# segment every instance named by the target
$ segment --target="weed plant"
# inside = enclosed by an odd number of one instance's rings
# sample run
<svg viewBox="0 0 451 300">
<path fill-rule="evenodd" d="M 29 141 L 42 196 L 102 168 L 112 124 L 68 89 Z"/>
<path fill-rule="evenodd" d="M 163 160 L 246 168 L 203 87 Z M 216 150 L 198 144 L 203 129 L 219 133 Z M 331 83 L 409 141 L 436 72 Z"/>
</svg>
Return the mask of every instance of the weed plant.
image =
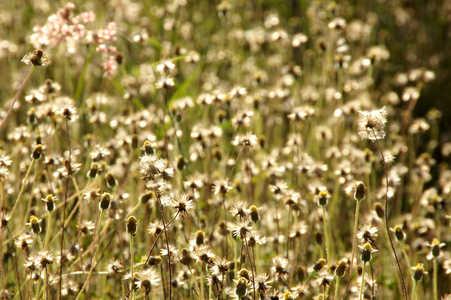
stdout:
<svg viewBox="0 0 451 300">
<path fill-rule="evenodd" d="M 450 210 L 451 174 L 449 133 L 440 128 L 443 111 L 434 108 L 418 113 L 417 103 L 424 107 L 424 90 L 436 81 L 436 56 L 429 60 L 419 48 L 410 48 L 394 35 L 404 29 L 425 24 L 426 18 L 414 19 L 413 10 L 401 1 L 262 1 L 154 1 L 118 0 L 101 2 L 82 0 L 72 3 L 3 1 L 0 5 L 1 117 L 0 134 L 0 205 L 1 299 L 430 299 L 451 299 Z M 399 57 L 405 56 L 412 64 L 400 64 Z"/>
</svg>

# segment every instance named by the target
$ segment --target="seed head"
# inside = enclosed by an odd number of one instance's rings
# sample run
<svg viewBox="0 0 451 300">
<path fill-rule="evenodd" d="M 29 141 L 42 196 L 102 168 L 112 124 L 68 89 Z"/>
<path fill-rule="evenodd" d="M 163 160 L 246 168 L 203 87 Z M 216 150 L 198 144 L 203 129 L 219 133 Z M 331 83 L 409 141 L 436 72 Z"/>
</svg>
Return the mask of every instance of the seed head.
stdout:
<svg viewBox="0 0 451 300">
<path fill-rule="evenodd" d="M 366 195 L 366 191 L 367 189 L 363 182 L 358 182 L 355 188 L 354 197 L 355 200 L 358 201 L 364 200 Z"/>
<path fill-rule="evenodd" d="M 138 221 L 135 216 L 130 216 L 130 217 L 126 219 L 126 229 L 129 234 L 133 236 L 136 234 Z"/>
<path fill-rule="evenodd" d="M 363 139 L 368 139 L 373 141 L 383 139 L 385 136 L 385 125 L 387 121 L 387 112 L 385 107 L 378 110 L 368 111 L 359 111 L 360 117 L 358 128 L 358 132 L 359 136 Z"/>
<path fill-rule="evenodd" d="M 47 65 L 50 61 L 47 55 L 41 49 L 37 49 L 33 51 L 33 53 L 25 55 L 21 61 L 28 65 L 39 66 L 43 66 Z"/>
</svg>

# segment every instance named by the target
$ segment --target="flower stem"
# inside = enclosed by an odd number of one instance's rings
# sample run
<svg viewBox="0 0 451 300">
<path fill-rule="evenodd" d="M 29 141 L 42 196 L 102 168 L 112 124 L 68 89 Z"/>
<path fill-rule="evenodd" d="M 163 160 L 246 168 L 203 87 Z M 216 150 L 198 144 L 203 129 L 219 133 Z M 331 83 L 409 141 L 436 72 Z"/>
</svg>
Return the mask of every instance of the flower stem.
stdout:
<svg viewBox="0 0 451 300">
<path fill-rule="evenodd" d="M 438 268 L 437 259 L 438 258 L 434 257 L 433 266 L 433 298 L 434 300 L 438 300 L 438 287 L 437 289 L 438 281 Z"/>
<path fill-rule="evenodd" d="M 346 289 L 343 295 L 343 297 L 342 299 L 344 300 L 349 289 L 351 280 L 352 278 L 352 270 L 355 253 L 355 248 L 356 244 L 357 234 L 358 221 L 360 204 L 361 200 L 357 200 L 356 211 L 355 216 L 354 233 L 354 237 L 352 251 L 351 259 L 350 263 L 349 278 Z"/>
<path fill-rule="evenodd" d="M 384 168 L 386 184 L 386 189 L 384 205 L 384 219 L 385 229 L 387 233 L 392 251 L 393 254 L 395 258 L 401 280 L 403 290 L 404 294 L 404 299 L 407 300 L 407 290 L 405 282 L 403 273 L 394 246 L 392 239 L 389 232 L 388 221 L 388 187 L 389 189 L 388 172 L 387 167 L 384 155 L 381 147 L 379 141 L 376 139 L 375 140 L 381 155 Z M 376 134 L 373 128 L 373 133 L 375 138 Z"/>
<path fill-rule="evenodd" d="M 329 241 L 328 237 L 329 238 L 328 234 L 327 225 L 326 215 L 325 206 L 322 206 L 323 218 L 324 231 L 326 248 L 326 254 L 328 266 L 328 270 L 330 271 L 330 261 Z"/>
<path fill-rule="evenodd" d="M 91 264 L 90 270 L 86 279 L 76 298 L 76 300 L 78 300 L 82 294 L 87 285 L 87 284 L 90 280 L 94 268 L 96 264 L 95 263 L 95 259 L 99 250 L 100 246 L 101 245 L 97 245 Z M 98 225 L 98 239 L 96 240 L 99 240 L 100 236 L 101 226 L 102 218 L 104 210 L 102 209 L 100 209 L 100 213 Z"/>
<path fill-rule="evenodd" d="M 363 293 L 364 281 L 365 273 L 366 261 L 364 261 L 362 273 L 362 277 L 361 286 L 359 300 L 363 299 L 362 298 Z"/>
<path fill-rule="evenodd" d="M 29 69 L 24 79 L 24 80 L 19 88 L 19 89 L 16 94 L 12 104 L 11 105 L 7 113 L 7 114 L 0 125 L 0 129 L 2 127 L 10 115 L 17 100 L 22 91 L 30 77 L 35 67 L 33 64 L 32 64 Z"/>
<path fill-rule="evenodd" d="M 26 184 L 32 169 L 33 169 L 36 159 L 32 159 L 31 163 L 27 171 L 24 179 L 20 190 L 18 195 L 15 201 L 15 203 L 12 209 L 11 209 L 10 213 L 11 217 L 13 215 L 16 208 L 25 189 Z M 25 212 L 25 216 L 26 214 L 28 212 Z"/>
</svg>

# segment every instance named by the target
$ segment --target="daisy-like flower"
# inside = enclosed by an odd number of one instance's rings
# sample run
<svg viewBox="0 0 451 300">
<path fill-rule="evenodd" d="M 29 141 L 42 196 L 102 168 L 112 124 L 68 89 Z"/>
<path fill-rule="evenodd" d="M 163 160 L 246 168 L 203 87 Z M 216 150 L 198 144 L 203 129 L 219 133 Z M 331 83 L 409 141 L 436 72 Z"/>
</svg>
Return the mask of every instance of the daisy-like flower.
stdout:
<svg viewBox="0 0 451 300">
<path fill-rule="evenodd" d="M 55 107 L 56 109 L 54 111 L 55 115 L 65 118 L 70 121 L 74 121 L 78 119 L 77 109 L 74 105 L 74 101 L 72 98 L 66 97 L 59 97 L 55 99 Z"/>
<path fill-rule="evenodd" d="M 221 180 L 218 180 L 214 181 L 212 187 L 214 194 L 218 195 L 219 194 L 223 195 L 223 196 L 229 192 L 232 188 L 231 184 L 230 184 L 229 180 L 225 179 Z"/>
<path fill-rule="evenodd" d="M 17 248 L 28 251 L 31 247 L 31 245 L 33 242 L 31 235 L 25 233 L 21 235 L 20 235 L 14 242 Z"/>
<path fill-rule="evenodd" d="M 240 220 L 242 221 L 237 221 L 236 223 L 232 225 L 232 235 L 236 237 L 240 237 L 242 239 L 246 238 L 247 235 L 251 232 L 252 228 L 252 227 L 249 226 L 249 220 Z"/>
<path fill-rule="evenodd" d="M 215 257 L 213 264 L 210 269 L 210 272 L 215 275 L 222 275 L 226 274 L 229 270 L 230 262 L 226 259 L 218 257 Z"/>
<path fill-rule="evenodd" d="M 441 243 L 438 239 L 434 238 L 430 244 L 428 243 L 425 245 L 430 248 L 431 248 L 431 251 L 427 257 L 428 260 L 431 260 L 436 258 L 440 256 L 441 254 L 441 250 L 439 250 L 447 245 L 445 243 Z"/>
<path fill-rule="evenodd" d="M 54 261 L 52 253 L 49 251 L 42 251 L 38 253 L 36 258 L 35 259 L 37 264 L 39 265 L 40 269 L 43 269 L 47 267 L 47 265 L 52 264 L 53 264 Z"/>
<path fill-rule="evenodd" d="M 368 139 L 373 141 L 383 139 L 385 136 L 385 125 L 387 121 L 387 112 L 385 107 L 378 110 L 368 111 L 359 111 L 360 119 L 358 125 L 358 132 L 359 136 L 363 139 Z"/>
<path fill-rule="evenodd" d="M 122 272 L 123 268 L 123 267 L 120 261 L 119 260 L 115 260 L 113 261 L 107 265 L 107 272 L 109 272 L 111 274 L 116 274 Z"/>
<path fill-rule="evenodd" d="M 181 217 L 182 218 L 189 214 L 189 210 L 194 207 L 193 202 L 188 196 L 184 195 L 180 195 L 176 197 L 178 198 L 176 199 L 172 199 L 169 203 L 176 211 L 177 217 Z"/>
<path fill-rule="evenodd" d="M 166 167 L 166 162 L 162 159 L 154 155 L 144 154 L 146 155 L 141 156 L 140 159 L 140 165 L 139 172 L 142 176 L 142 177 L 145 181 L 154 180 L 158 177 L 165 171 Z"/>
<path fill-rule="evenodd" d="M 211 246 L 206 245 L 202 245 L 200 246 L 195 248 L 194 253 L 197 258 L 201 261 L 209 265 L 212 265 L 214 262 L 215 256 L 212 251 L 211 248 Z"/>
<path fill-rule="evenodd" d="M 262 245 L 260 244 L 265 244 L 267 240 L 266 237 L 262 236 L 257 230 L 251 230 L 251 231 L 247 236 L 248 246 L 251 247 L 255 247 L 257 244 Z"/>
<path fill-rule="evenodd" d="M 257 145 L 258 141 L 257 136 L 249 132 L 244 135 L 236 135 L 234 139 L 232 141 L 232 145 L 236 146 L 240 146 L 244 147 L 253 148 Z"/>
<path fill-rule="evenodd" d="M 247 202 L 241 201 L 238 202 L 232 205 L 230 211 L 234 217 L 240 216 L 238 217 L 242 218 L 245 218 L 250 212 L 250 208 L 249 210 Z"/>
<path fill-rule="evenodd" d="M 255 277 L 256 287 L 255 287 L 257 292 L 261 295 L 265 295 L 267 291 L 271 288 L 270 283 L 272 283 L 272 281 L 267 279 L 269 279 L 269 277 L 267 274 L 263 273 L 264 274 L 260 274 Z"/>
<path fill-rule="evenodd" d="M 287 259 L 280 256 L 277 256 L 272 259 L 272 264 L 271 271 L 279 276 L 284 276 L 288 274 L 289 273 L 288 268 L 288 261 Z"/>
<path fill-rule="evenodd" d="M 329 286 L 333 283 L 334 277 L 333 275 L 326 271 L 327 272 L 321 272 L 315 281 L 316 284 L 321 287 L 325 287 Z"/>
<path fill-rule="evenodd" d="M 377 249 L 377 245 L 376 240 L 378 236 L 377 231 L 378 233 L 378 228 L 373 226 L 370 224 L 365 224 L 367 225 L 360 226 L 360 230 L 357 233 L 357 237 L 364 243 L 370 243 L 373 248 Z"/>
</svg>

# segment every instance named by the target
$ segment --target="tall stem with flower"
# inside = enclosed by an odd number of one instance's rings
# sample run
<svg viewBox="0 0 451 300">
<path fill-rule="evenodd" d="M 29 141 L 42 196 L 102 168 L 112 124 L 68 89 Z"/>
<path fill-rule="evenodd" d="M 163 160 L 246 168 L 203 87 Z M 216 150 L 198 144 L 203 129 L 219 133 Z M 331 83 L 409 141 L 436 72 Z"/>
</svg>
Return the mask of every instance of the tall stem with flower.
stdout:
<svg viewBox="0 0 451 300">
<path fill-rule="evenodd" d="M 388 190 L 389 186 L 387 165 L 386 160 L 379 141 L 385 137 L 385 125 L 387 121 L 387 112 L 385 106 L 382 109 L 370 111 L 363 111 L 359 112 L 361 118 L 358 127 L 358 133 L 362 139 L 368 139 L 376 142 L 376 143 L 381 155 L 384 168 L 386 189 L 385 193 L 384 208 L 384 220 L 385 230 L 388 236 L 392 252 L 395 258 L 403 289 L 404 297 L 407 300 L 407 290 L 403 274 L 392 239 L 389 232 L 388 221 Z"/>
</svg>

